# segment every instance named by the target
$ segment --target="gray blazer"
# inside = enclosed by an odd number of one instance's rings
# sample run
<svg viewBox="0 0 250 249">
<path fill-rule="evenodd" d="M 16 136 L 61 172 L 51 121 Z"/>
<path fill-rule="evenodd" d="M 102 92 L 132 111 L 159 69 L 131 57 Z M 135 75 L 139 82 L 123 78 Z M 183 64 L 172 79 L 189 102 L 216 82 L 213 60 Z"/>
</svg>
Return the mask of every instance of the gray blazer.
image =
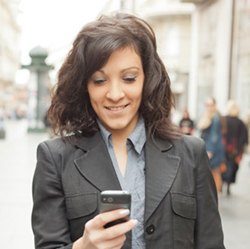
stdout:
<svg viewBox="0 0 250 249">
<path fill-rule="evenodd" d="M 224 249 L 221 222 L 218 210 L 216 189 L 209 166 L 209 161 L 206 154 L 204 142 L 200 139 L 189 136 L 183 136 L 182 140 L 171 142 L 157 138 L 155 142 L 148 140 L 145 145 L 146 179 L 145 226 L 146 249 Z M 68 249 L 72 247 L 73 242 L 82 236 L 86 222 L 98 214 L 98 194 L 104 190 L 117 190 L 121 188 L 106 147 L 101 135 L 98 131 L 93 137 L 77 139 L 73 144 L 59 138 L 41 143 L 38 147 L 36 168 L 33 181 L 33 195 L 34 203 L 32 215 L 32 225 L 35 237 L 36 248 L 50 249 L 55 248 Z M 131 236 L 129 232 L 123 249 L 131 249 Z"/>
</svg>

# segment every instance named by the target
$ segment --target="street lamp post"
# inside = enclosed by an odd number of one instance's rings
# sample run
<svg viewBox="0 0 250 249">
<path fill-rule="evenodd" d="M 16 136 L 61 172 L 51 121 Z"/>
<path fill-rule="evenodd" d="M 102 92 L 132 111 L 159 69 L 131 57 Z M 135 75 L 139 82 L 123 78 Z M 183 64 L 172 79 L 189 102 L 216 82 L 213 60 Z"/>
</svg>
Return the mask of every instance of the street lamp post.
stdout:
<svg viewBox="0 0 250 249">
<path fill-rule="evenodd" d="M 47 52 L 43 47 L 37 46 L 30 51 L 29 55 L 32 59 L 30 65 L 22 65 L 22 69 L 28 69 L 30 72 L 30 78 L 28 88 L 28 122 L 29 120 L 28 132 L 45 132 L 46 128 L 44 124 L 44 118 L 46 114 L 48 105 L 50 80 L 49 79 L 49 71 L 54 67 L 46 64 L 45 60 L 48 56 Z"/>
</svg>

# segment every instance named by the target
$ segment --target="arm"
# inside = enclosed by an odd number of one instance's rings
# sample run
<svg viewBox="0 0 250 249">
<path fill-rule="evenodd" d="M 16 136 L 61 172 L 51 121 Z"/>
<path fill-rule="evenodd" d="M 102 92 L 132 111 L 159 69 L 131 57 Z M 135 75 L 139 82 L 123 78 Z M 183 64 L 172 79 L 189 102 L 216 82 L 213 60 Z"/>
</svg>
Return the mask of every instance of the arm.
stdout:
<svg viewBox="0 0 250 249">
<path fill-rule="evenodd" d="M 62 188 L 60 176 L 56 167 L 56 163 L 54 162 L 50 151 L 46 143 L 43 143 L 39 145 L 37 152 L 37 164 L 33 180 L 33 199 L 32 226 L 35 237 L 35 248 L 52 248 L 51 245 L 55 248 L 68 249 L 72 248 L 72 242 L 70 238 L 70 230 L 67 218 L 66 217 L 66 210 L 65 206 L 63 189 Z"/>
<path fill-rule="evenodd" d="M 35 238 L 35 248 L 50 249 L 54 248 L 59 249 L 76 249 L 117 248 L 121 248 L 126 238 L 125 234 L 136 226 L 137 221 L 133 220 L 105 229 L 104 228 L 105 224 L 114 220 L 125 217 L 128 213 L 117 210 L 100 214 L 86 223 L 83 236 L 73 243 L 71 239 L 71 232 L 67 218 L 65 201 L 64 200 L 64 194 L 62 186 L 59 166 L 59 162 L 56 163 L 50 150 L 46 143 L 43 143 L 39 145 L 37 153 L 37 165 L 33 181 L 33 198 L 34 202 L 32 216 L 32 225 Z"/>
<path fill-rule="evenodd" d="M 217 198 L 217 194 L 215 185 L 211 171 L 209 167 L 209 162 L 208 158 L 206 154 L 205 146 L 203 142 L 199 147 L 200 155 L 197 162 L 196 169 L 196 188 L 197 210 L 197 217 L 195 227 L 195 249 L 211 249 L 209 248 L 217 249 L 224 249 L 223 240 L 223 235 L 221 221 L 218 209 Z"/>
</svg>

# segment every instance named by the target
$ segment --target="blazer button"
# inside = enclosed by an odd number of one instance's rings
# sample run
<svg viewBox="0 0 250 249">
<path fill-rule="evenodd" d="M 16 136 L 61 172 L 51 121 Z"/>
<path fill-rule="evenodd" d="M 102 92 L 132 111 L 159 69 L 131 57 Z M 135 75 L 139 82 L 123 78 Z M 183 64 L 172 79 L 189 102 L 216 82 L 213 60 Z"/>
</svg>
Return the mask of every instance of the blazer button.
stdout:
<svg viewBox="0 0 250 249">
<path fill-rule="evenodd" d="M 153 234 L 155 230 L 155 226 L 151 224 L 152 225 L 150 225 L 146 228 L 146 232 L 149 234 Z"/>
</svg>

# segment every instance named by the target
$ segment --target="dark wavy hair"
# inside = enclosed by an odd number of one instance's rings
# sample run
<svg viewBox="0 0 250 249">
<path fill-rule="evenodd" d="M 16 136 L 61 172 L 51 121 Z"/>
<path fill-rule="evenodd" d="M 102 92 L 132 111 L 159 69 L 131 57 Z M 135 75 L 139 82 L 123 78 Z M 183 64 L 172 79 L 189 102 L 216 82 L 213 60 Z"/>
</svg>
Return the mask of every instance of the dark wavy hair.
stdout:
<svg viewBox="0 0 250 249">
<path fill-rule="evenodd" d="M 53 90 L 51 105 L 48 111 L 48 117 L 54 130 L 55 134 L 59 135 L 64 138 L 73 133 L 76 137 L 85 136 L 91 136 L 99 130 L 96 120 L 96 114 L 92 108 L 87 90 L 87 83 L 92 74 L 104 66 L 111 55 L 115 50 L 127 47 L 132 47 L 138 54 L 141 58 L 145 77 L 142 96 L 142 100 L 139 111 L 144 119 L 147 133 L 149 137 L 157 136 L 162 138 L 171 139 L 178 139 L 180 134 L 178 127 L 171 122 L 171 111 L 174 106 L 174 98 L 170 86 L 170 80 L 163 63 L 156 51 L 156 41 L 154 31 L 144 20 L 132 15 L 120 13 L 117 13 L 111 16 L 102 16 L 96 21 L 90 23 L 83 27 L 73 42 L 73 46 L 66 59 L 59 71 L 58 78 L 58 82 Z"/>
</svg>

